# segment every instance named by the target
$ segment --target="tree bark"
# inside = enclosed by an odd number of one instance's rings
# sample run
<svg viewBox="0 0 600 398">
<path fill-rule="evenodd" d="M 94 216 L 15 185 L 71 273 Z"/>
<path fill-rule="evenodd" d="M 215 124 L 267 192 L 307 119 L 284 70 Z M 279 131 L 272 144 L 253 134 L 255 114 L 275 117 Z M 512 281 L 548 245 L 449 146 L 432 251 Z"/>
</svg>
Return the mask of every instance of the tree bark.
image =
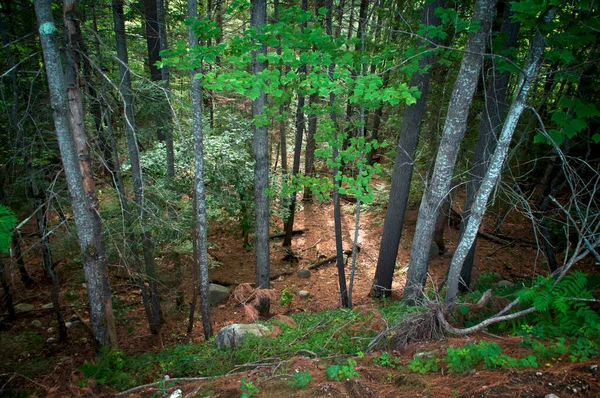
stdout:
<svg viewBox="0 0 600 398">
<path fill-rule="evenodd" d="M 536 29 L 530 42 L 530 47 L 521 78 L 518 85 L 518 90 L 508 112 L 494 152 L 490 160 L 489 167 L 481 184 L 474 201 L 469 219 L 465 228 L 464 233 L 456 249 L 449 268 L 445 305 L 453 305 L 457 299 L 461 267 L 474 241 L 485 212 L 489 196 L 499 177 L 510 146 L 511 141 L 519 119 L 525 107 L 527 97 L 533 81 L 537 75 L 545 47 L 545 37 Z M 544 18 L 546 24 L 551 21 L 557 9 L 551 8 Z"/>
<path fill-rule="evenodd" d="M 300 166 L 302 141 L 305 127 L 305 117 L 304 113 L 305 97 L 304 93 L 298 92 L 297 95 L 298 98 L 296 112 L 296 129 L 294 145 L 294 153 L 292 171 L 292 177 L 296 177 L 299 174 Z M 289 214 L 284 226 L 285 232 L 285 236 L 282 245 L 284 247 L 291 247 L 292 242 L 293 228 L 294 223 L 297 194 L 295 193 L 290 197 Z M 299 69 L 299 74 L 302 75 L 307 73 L 307 65 L 302 65 Z M 302 9 L 306 11 L 308 8 L 308 0 L 302 0 Z M 307 24 L 305 21 L 302 25 L 302 31 L 306 28 Z"/>
<path fill-rule="evenodd" d="M 266 289 L 270 288 L 269 214 L 269 205 L 267 191 L 269 186 L 268 175 L 268 133 L 266 123 L 259 121 L 265 114 L 266 98 L 265 92 L 261 88 L 260 95 L 252 103 L 254 123 L 254 139 L 253 148 L 255 161 L 254 174 L 255 218 L 255 247 L 256 269 L 256 288 Z M 266 21 L 266 0 L 253 0 L 251 8 L 251 25 L 259 34 Z M 266 55 L 266 46 L 264 43 L 259 50 L 252 51 L 252 71 L 256 79 L 266 67 L 266 62 L 257 60 L 258 53 Z M 268 298 L 264 298 L 259 301 L 258 309 L 261 317 L 268 318 L 269 314 L 270 302 Z"/>
<path fill-rule="evenodd" d="M 486 46 L 496 8 L 496 0 L 477 0 L 472 20 L 480 23 L 479 29 L 469 34 L 465 48 L 465 52 L 454 87 L 435 163 L 432 180 L 425 190 L 422 199 L 411 251 L 411 256 L 404 293 L 404 299 L 409 303 L 414 303 L 422 297 L 423 289 L 426 279 L 430 245 L 438 213 L 445 197 L 448 193 L 459 149 L 465 133 L 469 109 L 476 88 Z"/>
<path fill-rule="evenodd" d="M 95 339 L 99 344 L 116 346 L 117 341 L 109 341 L 112 334 L 109 330 L 111 319 L 113 319 L 112 308 L 108 303 L 111 295 L 107 271 L 107 262 L 104 253 L 104 244 L 100 219 L 85 191 L 78 160 L 78 156 L 68 116 L 66 85 L 56 38 L 57 29 L 53 20 L 50 0 L 36 0 L 34 4 L 37 17 L 44 58 L 44 62 L 50 91 L 50 97 L 56 131 L 67 183 L 70 195 L 82 258 L 89 299 L 91 323 Z"/>
<path fill-rule="evenodd" d="M 205 339 L 208 339 L 212 334 L 212 328 L 210 316 L 210 305 L 208 295 L 209 280 L 208 267 L 206 212 L 204 173 L 204 156 L 202 114 L 202 88 L 200 79 L 194 77 L 202 71 L 199 68 L 191 71 L 191 87 L 193 122 L 193 133 L 195 168 L 195 178 L 194 185 L 196 242 L 198 255 L 198 259 L 195 260 L 198 267 L 197 273 L 200 278 L 200 293 L 202 300 L 201 306 L 202 314 L 202 322 Z M 188 0 L 188 18 L 198 18 L 197 4 L 197 0 Z M 188 30 L 188 38 L 190 49 L 198 45 L 198 39 L 190 27 Z"/>
<path fill-rule="evenodd" d="M 2 286 L 3 290 L 3 300 L 7 310 L 8 314 L 8 320 L 14 320 L 16 317 L 16 313 L 14 308 L 12 296 L 8 282 L 5 275 L 5 267 L 4 262 L 0 257 L 0 282 Z"/>
<path fill-rule="evenodd" d="M 414 104 L 407 107 L 405 111 L 395 158 L 389 199 L 384 222 L 383 232 L 376 271 L 370 293 L 372 297 L 390 296 L 394 272 L 410 190 L 411 179 L 414 165 L 414 158 L 428 95 L 430 74 L 418 71 L 412 74 L 410 86 L 419 88 L 421 95 Z M 441 21 L 434 14 L 435 9 L 443 4 L 443 0 L 437 0 L 425 6 L 422 22 L 435 26 Z M 433 62 L 433 55 L 425 55 L 419 62 L 419 69 L 423 70 Z"/>
<path fill-rule="evenodd" d="M 161 70 L 155 65 L 160 59 L 160 40 L 159 25 L 157 13 L 157 0 L 143 0 L 145 15 L 146 39 L 150 77 L 152 81 L 160 81 L 162 78 Z"/>
<path fill-rule="evenodd" d="M 467 184 L 467 190 L 463 210 L 460 234 L 462 236 L 466 222 L 469 217 L 475 194 L 479 188 L 481 181 L 488 167 L 490 157 L 495 148 L 497 133 L 501 129 L 502 117 L 506 108 L 506 101 L 510 75 L 508 71 L 498 73 L 496 61 L 492 60 L 491 74 L 488 79 L 488 84 L 485 97 L 485 103 L 473 159 L 473 165 L 471 171 L 472 178 Z M 505 52 L 516 45 L 519 33 L 520 23 L 512 21 L 513 12 L 510 11 L 510 4 L 507 2 L 501 32 L 507 36 L 502 44 L 502 51 Z M 476 245 L 476 239 L 464 262 L 461 273 L 461 290 L 466 290 L 470 283 Z"/>
<path fill-rule="evenodd" d="M 174 149 L 172 125 L 172 116 L 169 98 L 171 93 L 169 67 L 164 65 L 161 69 L 161 79 L 164 83 L 165 97 L 164 104 L 166 115 L 163 126 L 160 126 L 161 132 L 165 139 L 166 153 L 167 177 L 169 181 L 173 179 L 175 175 L 174 156 Z M 165 0 L 155 0 L 156 2 L 159 42 L 160 51 L 164 51 L 168 49 L 166 19 Z"/>
<path fill-rule="evenodd" d="M 134 193 L 138 214 L 138 220 L 143 229 L 146 219 L 144 195 L 144 188 L 140 163 L 133 106 L 133 95 L 131 84 L 125 30 L 125 23 L 123 9 L 123 0 L 112 0 L 117 55 L 119 62 L 120 79 L 121 85 L 119 89 L 123 101 L 128 150 L 130 159 Z M 154 262 L 153 247 L 149 231 L 143 231 L 141 234 L 144 262 L 150 288 L 148 292 L 142 280 L 140 284 L 150 328 L 151 334 L 159 334 L 163 321 Z"/>
<path fill-rule="evenodd" d="M 341 222 L 341 212 L 340 199 L 338 190 L 339 182 L 337 178 L 338 168 L 336 165 L 339 161 L 338 156 L 338 137 L 335 106 L 335 94 L 332 90 L 329 94 L 329 105 L 331 109 L 330 117 L 332 122 L 333 136 L 332 161 L 334 166 L 332 172 L 333 188 L 334 222 L 336 253 L 336 262 L 338 273 L 338 280 L 340 291 L 340 296 L 341 304 L 344 308 L 349 306 L 349 301 L 345 275 L 342 231 Z M 326 33 L 333 39 L 332 12 L 333 0 L 326 0 L 326 6 L 327 10 L 326 19 Z M 328 77 L 332 82 L 334 78 L 334 74 L 335 64 L 331 63 L 328 68 Z"/>
</svg>

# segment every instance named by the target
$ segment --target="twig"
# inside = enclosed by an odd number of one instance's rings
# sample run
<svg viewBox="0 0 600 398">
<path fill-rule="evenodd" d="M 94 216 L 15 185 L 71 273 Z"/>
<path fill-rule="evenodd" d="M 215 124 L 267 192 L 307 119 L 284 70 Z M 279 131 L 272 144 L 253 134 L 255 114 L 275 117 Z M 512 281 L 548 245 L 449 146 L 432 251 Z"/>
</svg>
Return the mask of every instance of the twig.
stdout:
<svg viewBox="0 0 600 398">
<path fill-rule="evenodd" d="M 322 240 L 322 238 L 318 238 L 316 242 L 314 244 L 299 251 L 299 253 L 301 253 L 311 249 L 317 246 Z"/>
<path fill-rule="evenodd" d="M 238 373 L 226 374 L 214 376 L 201 377 L 197 377 L 175 378 L 169 381 L 174 385 L 183 382 L 192 382 L 209 380 L 213 380 L 221 377 L 225 377 L 237 375 L 244 373 L 243 371 Z M 135 387 L 125 391 L 123 391 L 115 395 L 115 397 L 123 397 L 128 396 L 132 394 L 147 388 L 150 388 L 161 385 L 159 384 L 163 382 L 163 380 L 159 381 Z"/>
<path fill-rule="evenodd" d="M 2 388 L 0 388 L 0 392 L 2 390 L 17 376 L 24 378 L 30 382 L 44 388 L 47 392 L 50 388 L 42 384 L 31 379 L 26 376 L 16 372 L 13 372 L 12 375 L 9 373 L 1 374 L 0 377 L 5 376 L 11 375 L 11 376 L 7 382 L 2 385 Z"/>
</svg>

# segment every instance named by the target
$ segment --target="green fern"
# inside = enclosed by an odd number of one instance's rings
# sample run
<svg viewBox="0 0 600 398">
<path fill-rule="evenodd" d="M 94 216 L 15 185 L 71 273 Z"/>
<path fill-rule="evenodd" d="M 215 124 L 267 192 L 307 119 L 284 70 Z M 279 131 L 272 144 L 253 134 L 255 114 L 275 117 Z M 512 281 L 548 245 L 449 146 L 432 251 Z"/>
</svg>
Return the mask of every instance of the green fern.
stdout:
<svg viewBox="0 0 600 398">
<path fill-rule="evenodd" d="M 16 224 L 17 220 L 14 214 L 11 209 L 5 206 L 0 204 L 0 253 L 6 253 L 9 249 L 11 244 L 12 232 Z"/>
</svg>

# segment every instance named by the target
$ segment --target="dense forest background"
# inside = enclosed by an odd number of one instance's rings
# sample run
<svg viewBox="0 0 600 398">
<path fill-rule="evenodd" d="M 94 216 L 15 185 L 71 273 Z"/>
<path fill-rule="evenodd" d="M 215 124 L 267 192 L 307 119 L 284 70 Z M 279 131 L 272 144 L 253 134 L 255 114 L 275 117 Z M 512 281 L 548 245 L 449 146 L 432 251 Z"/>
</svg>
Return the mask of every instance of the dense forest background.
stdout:
<svg viewBox="0 0 600 398">
<path fill-rule="evenodd" d="M 390 346 L 403 347 L 448 336 L 497 331 L 562 341 L 565 355 L 584 350 L 583 362 L 597 354 L 600 218 L 599 52 L 596 44 L 600 29 L 598 4 L 593 1 L 527 0 L 426 1 L 306 0 L 294 1 L 198 0 L 88 1 L 1 1 L 0 111 L 0 278 L 3 286 L 1 389 L 10 392 L 19 376 L 36 392 L 45 383 L 35 375 L 53 359 L 73 349 L 81 354 L 71 371 L 86 376 L 71 384 L 94 391 L 82 381 L 94 379 L 107 388 L 124 389 L 157 378 L 121 380 L 126 354 L 160 350 L 187 341 L 209 341 L 224 325 L 284 317 L 338 308 L 371 308 L 330 316 L 342 323 L 362 323 L 368 346 L 329 348 L 349 354 Z M 420 374 L 438 370 L 439 360 L 412 365 Z M 503 362 L 492 367 L 526 367 L 534 364 L 528 355 L 526 362 Z M 97 376 L 105 365 L 115 378 Z M 198 375 L 195 367 L 179 375 Z M 320 347 L 324 350 L 340 327 Z M 252 390 L 242 380 L 242 394 Z"/>
</svg>

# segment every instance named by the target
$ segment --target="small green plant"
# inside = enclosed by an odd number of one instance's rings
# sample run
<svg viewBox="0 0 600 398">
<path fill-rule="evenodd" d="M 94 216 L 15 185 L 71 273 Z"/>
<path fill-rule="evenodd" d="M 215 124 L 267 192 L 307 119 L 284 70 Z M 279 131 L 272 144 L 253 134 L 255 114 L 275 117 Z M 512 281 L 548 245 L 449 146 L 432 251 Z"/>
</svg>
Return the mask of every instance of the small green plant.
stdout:
<svg viewBox="0 0 600 398">
<path fill-rule="evenodd" d="M 382 352 L 380 356 L 375 355 L 373 359 L 376 364 L 380 366 L 395 369 L 399 367 L 400 367 L 400 362 L 399 358 L 396 357 L 392 358 L 392 356 L 387 352 Z"/>
<path fill-rule="evenodd" d="M 588 360 L 592 356 L 598 355 L 598 344 L 593 341 L 583 337 L 579 337 L 575 342 L 569 346 L 569 357 L 573 363 L 578 361 L 583 362 Z"/>
<path fill-rule="evenodd" d="M 429 357 L 420 356 L 412 359 L 408 364 L 408 369 L 413 372 L 423 374 L 430 372 L 438 372 L 440 359 L 436 357 L 431 358 Z"/>
<path fill-rule="evenodd" d="M 305 387 L 309 384 L 312 379 L 312 377 L 309 370 L 308 372 L 308 370 L 304 372 L 294 372 L 292 375 L 293 379 L 288 383 L 292 388 L 296 388 L 301 389 Z"/>
<path fill-rule="evenodd" d="M 243 378 L 241 380 L 240 390 L 242 393 L 241 392 L 240 398 L 249 398 L 255 395 L 259 392 L 259 390 L 253 383 L 245 380 L 247 379 Z"/>
<path fill-rule="evenodd" d="M 111 351 L 108 347 L 102 349 L 97 361 L 84 363 L 79 369 L 87 378 L 94 379 L 99 384 L 107 384 L 119 388 L 128 386 L 131 380 L 131 376 L 123 371 L 125 360 L 125 354 L 121 351 Z"/>
<path fill-rule="evenodd" d="M 342 381 L 343 380 L 351 380 L 360 376 L 360 375 L 355 369 L 356 361 L 352 359 L 347 359 L 346 363 L 338 364 L 329 366 L 326 370 L 325 375 L 328 380 Z"/>
<path fill-rule="evenodd" d="M 293 295 L 290 289 L 288 288 L 284 288 L 282 291 L 280 299 L 280 304 L 281 306 L 285 306 L 291 303 L 293 299 Z"/>
<path fill-rule="evenodd" d="M 168 383 L 169 379 L 167 379 L 163 378 L 158 384 L 157 389 L 158 391 L 151 396 L 151 398 L 163 397 L 167 395 L 167 390 L 173 386 L 174 386 L 177 380 L 176 379 Z"/>
<path fill-rule="evenodd" d="M 480 365 L 487 369 L 506 368 L 537 368 L 538 365 L 536 356 L 532 355 L 522 358 L 513 358 L 502 353 L 502 348 L 496 343 L 485 341 L 481 341 L 476 344 L 470 343 L 462 347 L 454 348 L 450 346 L 447 350 L 447 354 L 443 361 L 447 363 L 448 370 L 452 372 L 465 372 L 474 368 Z"/>
</svg>

